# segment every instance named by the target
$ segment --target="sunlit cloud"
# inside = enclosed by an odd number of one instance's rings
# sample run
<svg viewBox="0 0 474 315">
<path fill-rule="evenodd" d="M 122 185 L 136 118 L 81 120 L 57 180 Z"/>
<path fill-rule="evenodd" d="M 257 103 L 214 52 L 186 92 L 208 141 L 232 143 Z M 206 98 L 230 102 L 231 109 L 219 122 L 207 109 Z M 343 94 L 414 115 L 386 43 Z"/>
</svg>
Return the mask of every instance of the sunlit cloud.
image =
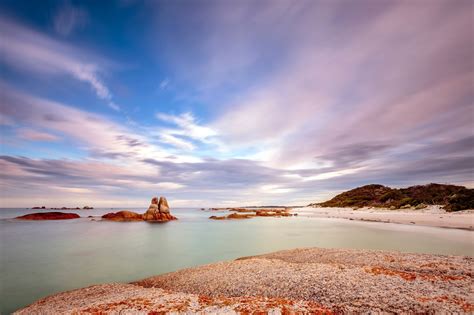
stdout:
<svg viewBox="0 0 474 315">
<path fill-rule="evenodd" d="M 156 113 L 156 118 L 165 123 L 174 125 L 174 128 L 160 128 L 155 132 L 161 142 L 169 144 L 183 150 L 191 151 L 197 148 L 193 142 L 199 142 L 205 144 L 218 144 L 217 138 L 218 134 L 215 130 L 209 127 L 199 124 L 191 113 L 187 112 L 180 115 L 173 115 L 161 113 Z"/>
</svg>

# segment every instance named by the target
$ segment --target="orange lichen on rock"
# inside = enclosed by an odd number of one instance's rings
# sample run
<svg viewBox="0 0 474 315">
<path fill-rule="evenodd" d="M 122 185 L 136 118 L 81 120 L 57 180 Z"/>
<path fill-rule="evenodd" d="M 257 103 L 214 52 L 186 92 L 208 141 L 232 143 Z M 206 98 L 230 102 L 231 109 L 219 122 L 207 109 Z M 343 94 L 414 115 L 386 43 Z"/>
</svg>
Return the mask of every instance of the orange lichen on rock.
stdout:
<svg viewBox="0 0 474 315">
<path fill-rule="evenodd" d="M 369 273 L 371 273 L 375 275 L 381 275 L 398 276 L 408 281 L 413 281 L 416 279 L 417 275 L 414 273 L 390 269 L 382 267 L 373 267 L 371 268 L 366 268 L 365 271 Z"/>
<path fill-rule="evenodd" d="M 424 303 L 430 302 L 434 301 L 442 303 L 450 303 L 461 306 L 461 307 L 465 313 L 470 313 L 474 312 L 474 305 L 468 302 L 461 298 L 456 297 L 454 296 L 450 297 L 446 295 L 441 295 L 443 296 L 427 297 L 418 297 L 417 300 Z"/>
<path fill-rule="evenodd" d="M 198 301 L 202 308 L 213 306 L 222 307 L 220 308 L 230 307 L 239 314 L 267 314 L 271 310 L 280 310 L 282 314 L 309 313 L 312 314 L 332 314 L 331 310 L 313 301 L 297 301 L 280 298 L 271 298 L 259 296 L 227 297 L 212 297 L 200 295 Z"/>
<path fill-rule="evenodd" d="M 381 275 L 398 276 L 408 281 L 413 281 L 418 278 L 422 280 L 435 281 L 452 281 L 463 280 L 466 278 L 462 276 L 452 275 L 419 273 L 398 270 L 375 266 L 376 267 L 366 268 L 365 269 L 366 272 L 371 273 L 375 275 Z"/>
</svg>

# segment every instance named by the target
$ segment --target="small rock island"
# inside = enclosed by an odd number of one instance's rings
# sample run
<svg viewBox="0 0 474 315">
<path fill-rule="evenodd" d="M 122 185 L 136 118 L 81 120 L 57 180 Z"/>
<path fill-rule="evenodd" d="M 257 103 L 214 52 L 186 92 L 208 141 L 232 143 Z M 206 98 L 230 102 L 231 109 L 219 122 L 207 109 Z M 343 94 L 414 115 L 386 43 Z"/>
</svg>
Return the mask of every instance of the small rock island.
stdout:
<svg viewBox="0 0 474 315">
<path fill-rule="evenodd" d="M 41 212 L 39 213 L 35 213 L 27 214 L 22 216 L 16 217 L 16 219 L 23 220 L 65 220 L 81 218 L 78 214 L 74 213 L 51 212 Z"/>
<path fill-rule="evenodd" d="M 108 213 L 102 216 L 102 219 L 120 222 L 138 221 L 157 222 L 165 222 L 173 220 L 177 220 L 177 218 L 171 215 L 169 206 L 166 197 L 153 197 L 150 205 L 147 211 L 143 214 L 136 213 L 131 211 L 121 211 L 114 213 Z"/>
</svg>

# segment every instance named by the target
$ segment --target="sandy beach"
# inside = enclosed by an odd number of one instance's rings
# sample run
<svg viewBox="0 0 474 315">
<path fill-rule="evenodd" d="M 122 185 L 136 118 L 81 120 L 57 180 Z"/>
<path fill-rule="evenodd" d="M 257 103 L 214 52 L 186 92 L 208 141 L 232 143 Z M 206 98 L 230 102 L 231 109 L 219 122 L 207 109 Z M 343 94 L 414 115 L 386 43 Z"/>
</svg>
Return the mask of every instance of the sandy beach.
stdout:
<svg viewBox="0 0 474 315">
<path fill-rule="evenodd" d="M 311 207 L 296 208 L 292 211 L 301 216 L 324 218 L 336 218 L 354 220 L 404 224 L 449 228 L 453 228 L 470 230 L 474 230 L 474 210 L 468 210 L 453 212 L 447 212 L 439 206 L 428 206 L 427 208 L 418 210 L 408 209 L 404 209 L 392 210 L 380 208 L 361 208 L 357 209 L 347 208 Z"/>
<path fill-rule="evenodd" d="M 336 313 L 345 312 L 420 312 L 424 313 L 445 312 L 467 313 L 474 311 L 474 296 L 472 290 L 472 276 L 473 258 L 464 256 L 452 256 L 405 253 L 382 251 L 307 248 L 283 251 L 186 269 L 145 279 L 129 284 L 105 284 L 58 294 L 42 299 L 19 311 L 15 314 L 46 314 L 63 313 L 70 314 L 99 313 L 147 313 L 151 311 L 162 312 L 193 313 L 197 312 L 212 313 L 267 312 L 277 314 L 288 312 Z"/>
</svg>

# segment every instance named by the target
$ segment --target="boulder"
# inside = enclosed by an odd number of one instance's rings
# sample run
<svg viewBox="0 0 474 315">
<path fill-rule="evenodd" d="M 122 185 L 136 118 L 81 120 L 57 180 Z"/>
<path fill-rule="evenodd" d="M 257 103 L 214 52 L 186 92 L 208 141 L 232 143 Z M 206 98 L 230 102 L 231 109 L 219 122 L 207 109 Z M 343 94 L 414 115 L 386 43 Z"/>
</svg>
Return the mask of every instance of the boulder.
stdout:
<svg viewBox="0 0 474 315">
<path fill-rule="evenodd" d="M 146 220 L 154 220 L 156 216 L 157 213 L 159 213 L 158 199 L 157 197 L 153 197 L 151 201 L 151 203 L 148 209 L 143 216 L 143 219 Z"/>
<path fill-rule="evenodd" d="M 158 205 L 159 211 L 161 213 L 169 213 L 169 206 L 167 201 L 165 197 L 160 197 Z"/>
<path fill-rule="evenodd" d="M 418 210 L 422 209 L 427 208 L 427 205 L 425 203 L 421 203 L 417 205 L 416 204 L 415 209 Z"/>
<path fill-rule="evenodd" d="M 143 215 L 134 212 L 128 211 L 118 211 L 120 212 L 112 213 L 108 213 L 102 216 L 103 219 L 120 222 L 135 221 L 142 221 L 143 219 Z"/>
<path fill-rule="evenodd" d="M 43 212 L 41 213 L 34 213 L 16 217 L 16 219 L 25 220 L 61 220 L 76 219 L 81 217 L 78 214 L 74 213 L 52 212 Z"/>
<path fill-rule="evenodd" d="M 209 219 L 218 220 L 225 220 L 226 218 L 226 216 L 212 216 L 210 217 L 209 218 Z"/>
</svg>

